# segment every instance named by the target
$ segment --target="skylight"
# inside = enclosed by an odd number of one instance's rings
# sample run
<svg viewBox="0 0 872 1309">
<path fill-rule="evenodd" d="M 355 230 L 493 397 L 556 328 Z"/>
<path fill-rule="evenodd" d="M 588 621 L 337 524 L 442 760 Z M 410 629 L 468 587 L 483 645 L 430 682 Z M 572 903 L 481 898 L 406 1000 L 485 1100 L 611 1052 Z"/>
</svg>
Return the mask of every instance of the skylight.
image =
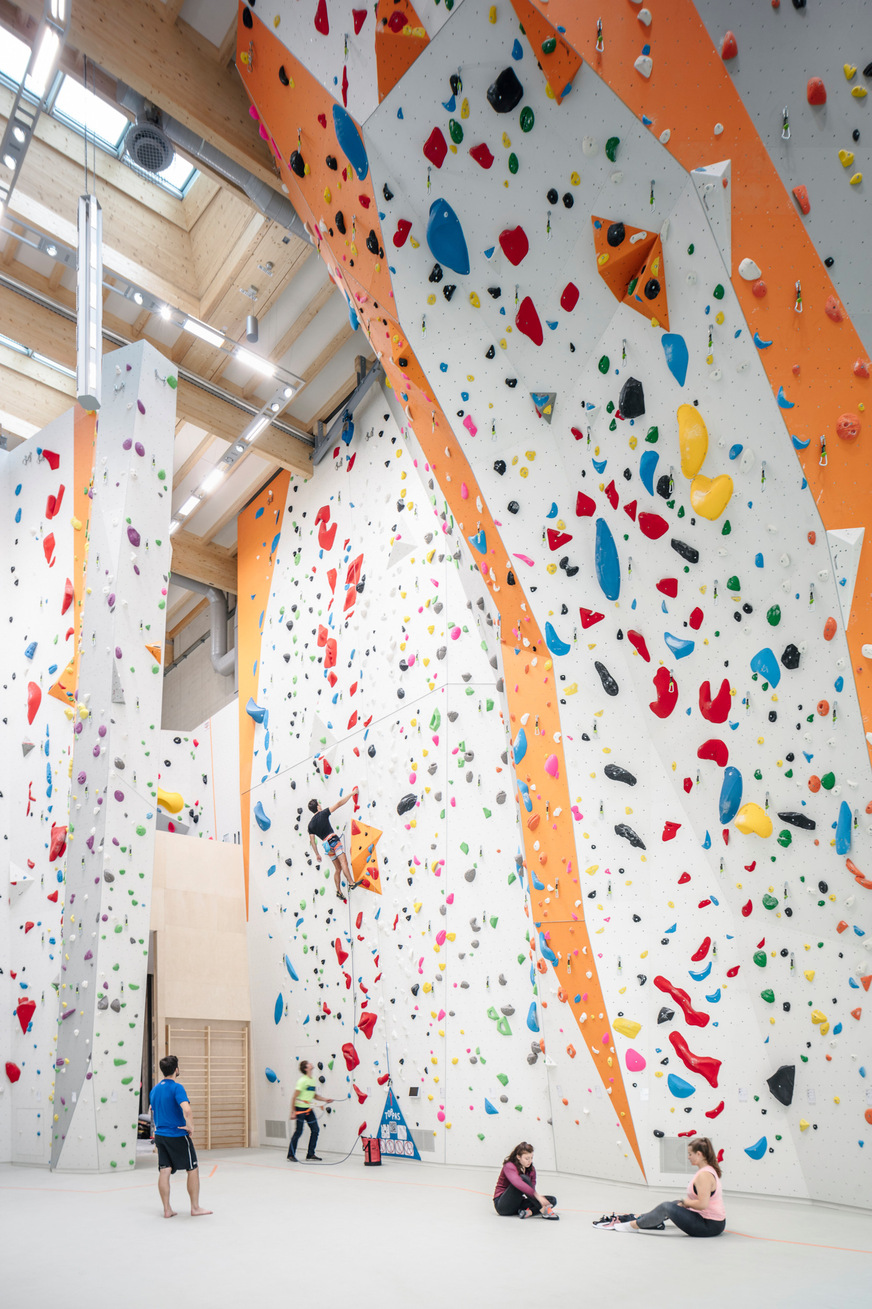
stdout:
<svg viewBox="0 0 872 1309">
<path fill-rule="evenodd" d="M 65 120 L 82 132 L 86 131 L 111 150 L 116 150 L 128 125 L 128 120 L 124 114 L 112 107 L 72 78 L 65 76 L 53 104 L 52 111 L 54 115 Z"/>
<path fill-rule="evenodd" d="M 183 194 L 191 180 L 196 176 L 197 170 L 191 165 L 189 161 L 178 154 L 176 154 L 167 169 L 157 175 L 161 182 L 173 187 Z"/>
<path fill-rule="evenodd" d="M 17 86 L 23 77 L 29 61 L 31 51 L 28 45 L 4 29 L 0 41 L 0 75 Z"/>
</svg>

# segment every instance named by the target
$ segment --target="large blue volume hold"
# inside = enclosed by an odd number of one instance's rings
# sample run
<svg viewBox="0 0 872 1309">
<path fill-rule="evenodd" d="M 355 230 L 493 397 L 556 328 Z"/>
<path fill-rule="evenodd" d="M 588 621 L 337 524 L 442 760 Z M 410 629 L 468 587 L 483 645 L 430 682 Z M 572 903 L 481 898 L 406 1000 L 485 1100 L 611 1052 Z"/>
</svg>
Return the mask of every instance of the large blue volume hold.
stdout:
<svg viewBox="0 0 872 1309">
<path fill-rule="evenodd" d="M 368 159 L 367 152 L 355 122 L 342 106 L 333 105 L 334 128 L 338 144 L 350 162 L 359 180 L 363 181 L 368 173 Z"/>
<path fill-rule="evenodd" d="M 603 518 L 598 518 L 596 522 L 595 565 L 598 583 L 607 599 L 614 601 L 620 597 L 620 569 L 617 550 L 610 528 Z"/>
<path fill-rule="evenodd" d="M 719 819 L 722 824 L 726 824 L 732 821 L 741 805 L 743 790 L 743 781 L 741 773 L 738 769 L 730 765 L 725 768 L 719 802 Z"/>
<path fill-rule="evenodd" d="M 443 198 L 438 198 L 430 207 L 426 236 L 428 245 L 433 256 L 438 262 L 458 274 L 464 275 L 470 273 L 470 263 L 466 241 L 458 217 L 449 203 Z"/>
</svg>

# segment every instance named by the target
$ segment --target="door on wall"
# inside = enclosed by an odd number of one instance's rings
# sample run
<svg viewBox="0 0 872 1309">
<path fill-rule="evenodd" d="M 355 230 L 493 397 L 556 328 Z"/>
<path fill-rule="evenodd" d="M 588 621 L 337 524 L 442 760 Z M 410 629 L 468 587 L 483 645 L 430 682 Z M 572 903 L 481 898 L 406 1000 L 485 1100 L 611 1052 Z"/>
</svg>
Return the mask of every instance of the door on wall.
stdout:
<svg viewBox="0 0 872 1309">
<path fill-rule="evenodd" d="M 194 1124 L 193 1141 L 198 1150 L 241 1148 L 248 1146 L 249 1103 L 249 1024 L 207 1023 L 175 1018 L 167 1023 L 165 1052 L 175 1054 L 179 1060 L 180 1078 L 191 1104 Z"/>
</svg>

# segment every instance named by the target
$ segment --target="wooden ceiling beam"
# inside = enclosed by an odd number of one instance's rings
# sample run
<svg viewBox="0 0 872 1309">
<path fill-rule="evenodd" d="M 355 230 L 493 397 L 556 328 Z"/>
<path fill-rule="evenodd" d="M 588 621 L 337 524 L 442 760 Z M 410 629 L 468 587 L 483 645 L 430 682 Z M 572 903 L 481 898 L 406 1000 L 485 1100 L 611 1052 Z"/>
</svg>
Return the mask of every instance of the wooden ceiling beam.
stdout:
<svg viewBox="0 0 872 1309">
<path fill-rule="evenodd" d="M 208 597 L 202 597 L 200 601 L 189 611 L 167 628 L 165 636 L 166 641 L 173 641 L 178 634 L 201 614 L 210 604 Z M 189 600 L 187 599 L 167 614 L 167 624 L 169 624 L 176 614 L 180 613 Z"/>
<path fill-rule="evenodd" d="M 269 151 L 249 113 L 249 101 L 237 71 L 200 57 L 200 51 L 159 0 L 114 0 L 110 6 L 103 0 L 74 0 L 67 44 L 130 86 L 278 191 L 282 186 Z M 43 0 L 16 0 L 16 6 L 25 16 L 40 21 L 43 11 Z"/>
<path fill-rule="evenodd" d="M 243 508 L 256 493 L 256 488 L 250 487 L 241 494 L 207 530 L 201 540 L 208 543 L 213 541 L 231 521 L 236 519 Z M 278 470 L 276 465 L 272 465 L 266 471 L 261 486 L 265 485 Z M 235 548 L 226 548 L 227 559 L 232 559 L 235 567 L 236 561 L 236 553 Z M 222 547 L 213 547 L 217 549 L 222 549 Z"/>
<path fill-rule="evenodd" d="M 174 468 L 173 479 L 173 488 L 176 489 L 185 479 L 198 462 L 205 456 L 215 439 L 211 433 L 207 433 L 197 444 L 190 454 L 179 467 Z M 188 420 L 182 420 L 183 423 Z"/>
<path fill-rule="evenodd" d="M 237 594 L 237 560 L 222 549 L 180 528 L 173 532 L 171 538 L 172 552 L 171 571 L 181 575 L 233 594 Z"/>
</svg>

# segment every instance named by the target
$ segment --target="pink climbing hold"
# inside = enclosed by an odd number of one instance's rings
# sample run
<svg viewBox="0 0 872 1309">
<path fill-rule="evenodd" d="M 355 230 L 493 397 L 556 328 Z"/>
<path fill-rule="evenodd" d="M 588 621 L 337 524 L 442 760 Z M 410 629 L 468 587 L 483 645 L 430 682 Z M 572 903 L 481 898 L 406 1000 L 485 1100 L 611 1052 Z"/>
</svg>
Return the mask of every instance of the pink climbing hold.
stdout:
<svg viewBox="0 0 872 1309">
<path fill-rule="evenodd" d="M 326 0 L 318 0 L 318 3 L 314 23 L 317 31 L 322 35 L 329 35 L 329 21 Z"/>
<path fill-rule="evenodd" d="M 570 312 L 574 309 L 578 301 L 580 293 L 578 288 L 574 283 L 570 281 L 563 290 L 560 301 L 561 306 L 565 311 Z"/>
<path fill-rule="evenodd" d="M 393 237 L 393 243 L 396 248 L 401 248 L 405 243 L 411 229 L 412 223 L 408 220 L 400 219 L 397 224 L 397 229 Z"/>
<path fill-rule="evenodd" d="M 476 435 L 478 429 L 470 414 L 463 419 L 463 425 L 472 436 Z"/>
<path fill-rule="evenodd" d="M 443 134 L 438 126 L 435 126 L 423 147 L 423 152 L 426 158 L 437 168 L 441 168 L 447 154 L 447 144 Z"/>
<path fill-rule="evenodd" d="M 646 1060 L 639 1052 L 630 1047 L 625 1054 L 625 1061 L 628 1071 L 635 1073 L 643 1071 L 646 1066 Z"/>
<path fill-rule="evenodd" d="M 511 264 L 516 267 L 525 257 L 529 250 L 529 241 L 523 229 L 520 225 L 512 229 L 507 229 L 501 232 L 498 239 L 502 250 Z"/>
<path fill-rule="evenodd" d="M 552 754 L 545 760 L 544 767 L 546 772 L 555 779 L 559 778 L 559 761 L 556 755 Z"/>
<path fill-rule="evenodd" d="M 515 323 L 519 331 L 533 341 L 537 346 L 541 346 L 544 340 L 543 331 L 538 314 L 531 298 L 527 296 L 522 301 L 516 316 Z"/>
<path fill-rule="evenodd" d="M 489 170 L 494 162 L 494 156 L 485 142 L 470 148 L 469 152 L 470 156 L 485 170 Z"/>
</svg>

